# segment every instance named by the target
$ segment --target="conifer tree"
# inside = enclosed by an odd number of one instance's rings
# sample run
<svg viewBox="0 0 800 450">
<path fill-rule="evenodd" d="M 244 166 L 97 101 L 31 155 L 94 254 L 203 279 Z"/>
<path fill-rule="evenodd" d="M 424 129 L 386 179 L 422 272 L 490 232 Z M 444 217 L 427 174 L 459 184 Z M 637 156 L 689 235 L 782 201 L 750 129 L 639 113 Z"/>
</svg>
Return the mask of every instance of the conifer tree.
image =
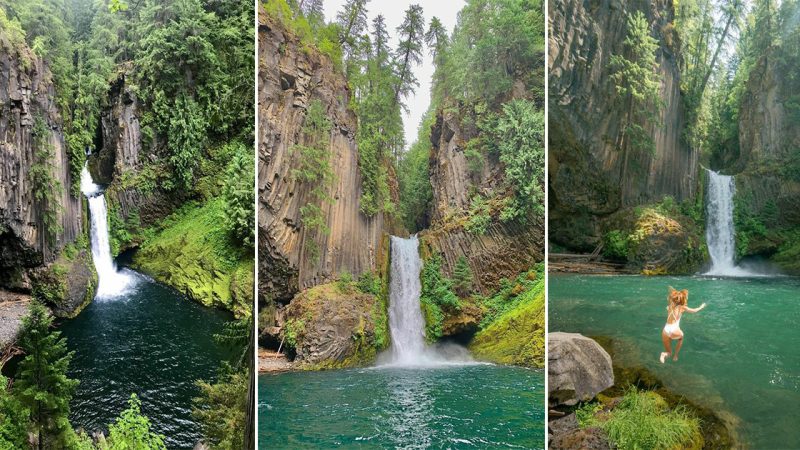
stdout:
<svg viewBox="0 0 800 450">
<path fill-rule="evenodd" d="M 74 353 L 67 350 L 66 341 L 58 331 L 51 330 L 52 318 L 46 308 L 38 300 L 30 303 L 29 314 L 23 320 L 23 326 L 19 343 L 26 356 L 20 364 L 14 388 L 17 396 L 22 404 L 29 409 L 31 422 L 38 437 L 37 449 L 54 448 L 64 448 L 65 444 L 74 433 L 69 422 L 69 403 L 78 384 L 77 380 L 67 377 L 67 371 Z"/>
<path fill-rule="evenodd" d="M 626 111 L 618 138 L 617 143 L 623 154 L 620 170 L 620 185 L 627 179 L 630 151 L 645 151 L 651 154 L 655 154 L 655 145 L 646 128 L 647 124 L 655 120 L 661 101 L 659 92 L 660 80 L 657 71 L 656 51 L 658 50 L 658 42 L 650 33 L 650 26 L 644 14 L 639 10 L 627 17 L 627 36 L 624 42 L 626 55 L 612 55 L 611 62 L 614 71 L 612 77 L 616 85 L 616 90 L 626 103 Z"/>
</svg>

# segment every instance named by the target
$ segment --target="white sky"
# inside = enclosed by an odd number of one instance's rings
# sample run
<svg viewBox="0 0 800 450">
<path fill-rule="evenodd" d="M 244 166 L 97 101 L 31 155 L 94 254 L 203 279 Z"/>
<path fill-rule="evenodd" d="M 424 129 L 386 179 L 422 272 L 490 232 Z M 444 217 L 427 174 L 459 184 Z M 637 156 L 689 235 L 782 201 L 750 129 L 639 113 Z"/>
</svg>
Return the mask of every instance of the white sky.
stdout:
<svg viewBox="0 0 800 450">
<path fill-rule="evenodd" d="M 418 4 L 422 7 L 426 22 L 426 30 L 432 17 L 437 16 L 451 35 L 456 23 L 457 14 L 466 3 L 462 0 L 371 0 L 368 4 L 368 24 L 371 30 L 372 19 L 379 14 L 383 13 L 390 38 L 392 47 L 396 48 L 398 42 L 396 29 L 403 21 L 405 10 L 412 4 Z M 430 103 L 430 86 L 434 68 L 431 56 L 426 48 L 423 54 L 423 61 L 421 65 L 414 67 L 413 71 L 419 83 L 419 87 L 415 90 L 415 94 L 404 100 L 410 112 L 403 114 L 404 131 L 407 149 L 416 138 L 418 126 Z M 325 0 L 324 5 L 325 20 L 329 22 L 335 19 L 337 12 L 341 10 L 344 0 Z"/>
</svg>

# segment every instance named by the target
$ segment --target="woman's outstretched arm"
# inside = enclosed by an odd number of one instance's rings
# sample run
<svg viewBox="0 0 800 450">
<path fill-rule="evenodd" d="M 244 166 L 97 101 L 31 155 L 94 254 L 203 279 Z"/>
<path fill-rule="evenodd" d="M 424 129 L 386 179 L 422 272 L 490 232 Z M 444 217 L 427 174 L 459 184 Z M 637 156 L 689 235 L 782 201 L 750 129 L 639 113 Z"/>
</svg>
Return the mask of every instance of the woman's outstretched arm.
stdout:
<svg viewBox="0 0 800 450">
<path fill-rule="evenodd" d="M 694 308 L 685 307 L 685 311 L 687 312 L 694 313 L 698 312 L 706 307 L 706 304 L 704 303 L 699 306 L 700 307 Z"/>
</svg>

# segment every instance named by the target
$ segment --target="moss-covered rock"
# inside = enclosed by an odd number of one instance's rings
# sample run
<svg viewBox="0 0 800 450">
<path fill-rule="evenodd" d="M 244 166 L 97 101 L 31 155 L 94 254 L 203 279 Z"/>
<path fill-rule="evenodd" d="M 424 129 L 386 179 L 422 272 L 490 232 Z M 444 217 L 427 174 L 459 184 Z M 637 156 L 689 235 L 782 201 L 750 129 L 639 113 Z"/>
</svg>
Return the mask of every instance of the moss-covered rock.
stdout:
<svg viewBox="0 0 800 450">
<path fill-rule="evenodd" d="M 470 343 L 469 348 L 475 356 L 481 359 L 497 363 L 533 367 L 544 367 L 545 315 L 545 297 L 542 283 L 542 287 L 530 292 L 530 298 L 521 302 L 514 308 L 507 311 L 478 333 Z"/>
<path fill-rule="evenodd" d="M 252 312 L 253 292 L 245 287 L 252 285 L 253 255 L 244 253 L 230 238 L 224 227 L 224 202 L 220 199 L 213 199 L 202 205 L 188 203 L 175 213 L 164 220 L 158 228 L 146 230 L 143 234 L 147 237 L 133 257 L 133 267 L 175 288 L 195 300 L 207 306 L 221 307 L 234 312 L 237 317 L 248 315 Z"/>
<path fill-rule="evenodd" d="M 384 306 L 377 296 L 361 292 L 351 283 L 341 283 L 337 282 L 317 286 L 298 294 L 287 307 L 281 311 L 283 326 L 281 332 L 283 343 L 295 355 L 295 361 L 300 363 L 300 367 L 311 370 L 328 369 L 362 366 L 373 362 L 378 352 L 388 346 L 388 339 L 383 339 L 376 333 L 377 325 L 386 320 Z"/>
<path fill-rule="evenodd" d="M 31 272 L 31 292 L 32 296 L 48 305 L 55 316 L 70 318 L 77 316 L 85 306 L 89 304 L 94 297 L 96 290 L 98 278 L 92 261 L 90 252 L 86 249 L 73 246 L 68 246 L 54 262 Z"/>
</svg>

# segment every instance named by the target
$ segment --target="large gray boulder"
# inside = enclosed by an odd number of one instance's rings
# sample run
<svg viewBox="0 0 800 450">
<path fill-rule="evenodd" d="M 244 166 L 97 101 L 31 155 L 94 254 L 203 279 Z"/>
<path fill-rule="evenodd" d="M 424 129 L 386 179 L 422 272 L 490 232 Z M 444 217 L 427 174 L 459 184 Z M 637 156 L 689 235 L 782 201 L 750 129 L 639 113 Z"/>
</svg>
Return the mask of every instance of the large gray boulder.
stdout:
<svg viewBox="0 0 800 450">
<path fill-rule="evenodd" d="M 591 400 L 600 392 L 614 385 L 614 378 L 611 357 L 597 342 L 580 334 L 572 333 L 555 332 L 548 335 L 548 394 L 550 407 L 562 405 L 574 405 L 578 402 Z"/>
</svg>

